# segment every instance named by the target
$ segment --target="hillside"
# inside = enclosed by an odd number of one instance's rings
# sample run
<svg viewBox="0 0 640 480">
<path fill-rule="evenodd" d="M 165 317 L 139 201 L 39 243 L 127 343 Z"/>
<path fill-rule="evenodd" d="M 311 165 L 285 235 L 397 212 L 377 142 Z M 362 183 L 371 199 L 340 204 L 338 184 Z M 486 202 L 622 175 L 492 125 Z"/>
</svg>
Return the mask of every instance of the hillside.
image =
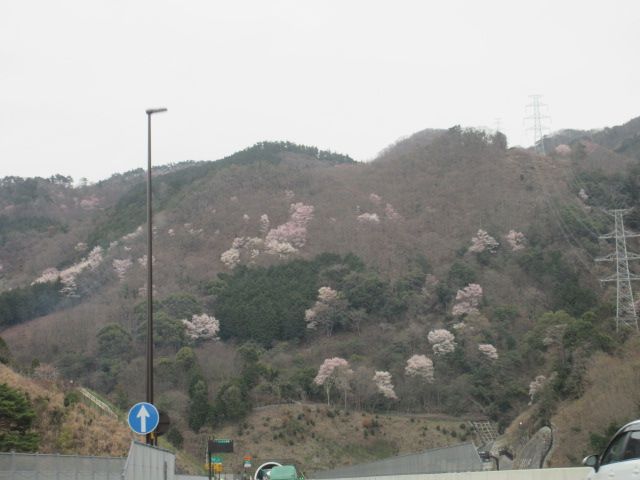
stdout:
<svg viewBox="0 0 640 480">
<path fill-rule="evenodd" d="M 603 129 L 581 130 L 566 129 L 555 133 L 545 140 L 545 147 L 550 151 L 562 144 L 574 144 L 580 141 L 589 143 L 585 146 L 590 149 L 598 147 L 623 156 L 636 159 L 640 159 L 640 118 L 634 118 L 624 124 L 612 127 L 608 127 Z"/>
<path fill-rule="evenodd" d="M 372 414 L 347 411 L 320 404 L 294 404 L 290 405 L 276 405 L 257 409 L 240 425 L 228 426 L 215 432 L 222 438 L 234 438 L 235 454 L 224 456 L 224 464 L 231 466 L 241 465 L 243 456 L 250 452 L 256 465 L 269 460 L 294 461 L 306 473 L 330 468 L 339 465 L 360 463 L 425 449 L 458 444 L 475 438 L 470 432 L 470 428 L 465 419 L 409 414 Z M 201 444 L 197 442 L 193 447 Z"/>
<path fill-rule="evenodd" d="M 33 431 L 38 435 L 38 453 L 53 453 L 108 456 L 127 456 L 132 436 L 128 428 L 116 419 L 105 415 L 98 410 L 81 402 L 81 395 L 76 391 L 67 387 L 66 391 L 61 390 L 59 382 L 43 378 L 51 371 L 44 368 L 36 369 L 36 375 L 41 379 L 24 377 L 5 365 L 0 364 L 0 384 L 5 384 L 27 396 L 36 414 Z"/>
<path fill-rule="evenodd" d="M 597 279 L 609 272 L 606 265 L 594 266 L 593 257 L 609 251 L 596 237 L 611 228 L 611 222 L 597 207 L 637 204 L 640 190 L 635 159 L 604 144 L 590 149 L 580 142 L 543 157 L 522 149 L 507 149 L 504 136 L 455 127 L 445 131 L 426 130 L 395 143 L 370 164 L 358 164 L 346 156 L 288 143 L 262 143 L 217 162 L 189 162 L 157 171 L 154 181 L 154 249 L 157 404 L 171 414 L 173 428 L 167 438 L 197 458 L 205 438 L 223 431 L 264 455 L 289 453 L 308 468 L 318 468 L 339 438 L 330 437 L 324 421 L 345 423 L 338 464 L 367 459 L 367 453 L 354 448 L 363 434 L 361 420 L 387 411 L 491 419 L 502 429 L 527 410 L 532 431 L 550 422 L 587 392 L 593 358 L 625 357 L 624 337 L 612 333 L 612 303 L 616 291 L 602 290 Z M 144 397 L 144 378 L 145 287 L 144 182 L 138 171 L 97 184 L 76 186 L 40 178 L 31 197 L 11 189 L 27 181 L 13 179 L 0 186 L 4 229 L 1 251 L 0 331 L 18 364 L 49 363 L 66 379 L 82 383 L 108 396 L 122 410 Z M 367 438 L 373 452 L 407 451 L 449 442 L 447 435 L 405 443 L 390 425 L 385 442 Z M 299 402 L 304 406 L 282 407 L 273 414 L 284 437 L 268 438 L 272 428 L 259 412 L 268 405 Z M 423 427 L 407 419 L 404 437 L 420 439 Z M 573 444 L 553 462 L 565 464 L 578 457 Z M 300 449 L 285 448 L 301 427 L 305 435 Z M 541 377 L 549 380 L 532 393 L 531 384 Z M 348 413 L 328 417 L 340 404 Z M 305 405 L 330 401 L 332 408 Z M 634 213 L 628 224 L 640 223 Z"/>
</svg>

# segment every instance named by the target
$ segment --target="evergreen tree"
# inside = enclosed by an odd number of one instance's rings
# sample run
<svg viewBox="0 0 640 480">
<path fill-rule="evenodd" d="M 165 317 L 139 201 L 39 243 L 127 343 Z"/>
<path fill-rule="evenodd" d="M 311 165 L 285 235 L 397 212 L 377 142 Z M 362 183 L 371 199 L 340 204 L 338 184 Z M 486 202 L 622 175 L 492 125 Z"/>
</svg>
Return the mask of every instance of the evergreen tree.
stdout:
<svg viewBox="0 0 640 480">
<path fill-rule="evenodd" d="M 11 388 L 6 384 L 0 384 L 0 451 L 8 451 L 13 450 L 23 452 L 32 452 L 37 450 L 39 441 L 37 433 L 30 431 L 36 416 L 32 407 L 24 394 Z"/>
</svg>

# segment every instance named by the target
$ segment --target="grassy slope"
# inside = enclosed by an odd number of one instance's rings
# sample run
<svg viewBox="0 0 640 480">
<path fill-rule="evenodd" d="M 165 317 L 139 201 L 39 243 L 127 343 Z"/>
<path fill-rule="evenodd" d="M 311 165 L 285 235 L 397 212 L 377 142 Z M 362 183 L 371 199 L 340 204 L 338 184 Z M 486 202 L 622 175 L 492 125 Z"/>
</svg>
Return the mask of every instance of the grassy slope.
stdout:
<svg viewBox="0 0 640 480">
<path fill-rule="evenodd" d="M 457 444 L 471 439 L 464 420 L 438 416 L 386 414 L 373 415 L 357 412 L 347 412 L 318 404 L 292 404 L 271 406 L 257 409 L 240 425 L 228 425 L 211 432 L 204 432 L 198 435 L 191 434 L 185 441 L 185 447 L 192 451 L 202 451 L 206 436 L 234 439 L 235 453 L 225 456 L 224 463 L 234 470 L 242 464 L 243 455 L 252 454 L 254 466 L 265 461 L 274 460 L 293 462 L 307 472 L 339 466 L 365 462 L 400 454 L 412 453 L 441 446 Z M 374 433 L 364 427 L 375 420 L 379 424 Z"/>
<path fill-rule="evenodd" d="M 32 380 L 21 375 L 4 365 L 0 365 L 0 381 L 26 394 L 34 406 L 37 416 L 35 428 L 40 437 L 39 453 L 71 453 L 85 455 L 112 456 L 126 456 L 132 438 L 129 429 L 120 422 L 110 417 L 102 415 L 88 406 L 78 403 L 68 407 L 64 407 L 64 394 L 57 385 L 51 382 Z"/>
</svg>

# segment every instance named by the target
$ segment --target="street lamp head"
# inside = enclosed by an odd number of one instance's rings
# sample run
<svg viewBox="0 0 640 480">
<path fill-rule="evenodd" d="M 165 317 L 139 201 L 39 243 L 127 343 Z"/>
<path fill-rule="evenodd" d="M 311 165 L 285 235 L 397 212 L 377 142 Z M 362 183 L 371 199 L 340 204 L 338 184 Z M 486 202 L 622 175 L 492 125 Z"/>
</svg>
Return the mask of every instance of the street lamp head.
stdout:
<svg viewBox="0 0 640 480">
<path fill-rule="evenodd" d="M 146 111 L 147 115 L 155 114 L 156 113 L 162 113 L 167 111 L 167 108 L 156 108 L 154 109 L 147 109 Z"/>
</svg>

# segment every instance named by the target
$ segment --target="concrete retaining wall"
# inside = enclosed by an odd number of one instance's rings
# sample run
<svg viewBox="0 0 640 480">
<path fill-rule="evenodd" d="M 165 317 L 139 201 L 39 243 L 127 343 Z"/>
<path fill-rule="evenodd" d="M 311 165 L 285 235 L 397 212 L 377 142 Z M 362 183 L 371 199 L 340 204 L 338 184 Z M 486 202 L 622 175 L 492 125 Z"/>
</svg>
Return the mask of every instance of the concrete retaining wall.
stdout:
<svg viewBox="0 0 640 480">
<path fill-rule="evenodd" d="M 588 474 L 592 469 L 588 467 L 577 467 L 573 468 L 555 468 L 545 469 L 515 470 L 472 472 L 446 473 L 431 474 L 395 475 L 375 476 L 342 478 L 336 478 L 331 480 L 585 480 Z"/>
</svg>

